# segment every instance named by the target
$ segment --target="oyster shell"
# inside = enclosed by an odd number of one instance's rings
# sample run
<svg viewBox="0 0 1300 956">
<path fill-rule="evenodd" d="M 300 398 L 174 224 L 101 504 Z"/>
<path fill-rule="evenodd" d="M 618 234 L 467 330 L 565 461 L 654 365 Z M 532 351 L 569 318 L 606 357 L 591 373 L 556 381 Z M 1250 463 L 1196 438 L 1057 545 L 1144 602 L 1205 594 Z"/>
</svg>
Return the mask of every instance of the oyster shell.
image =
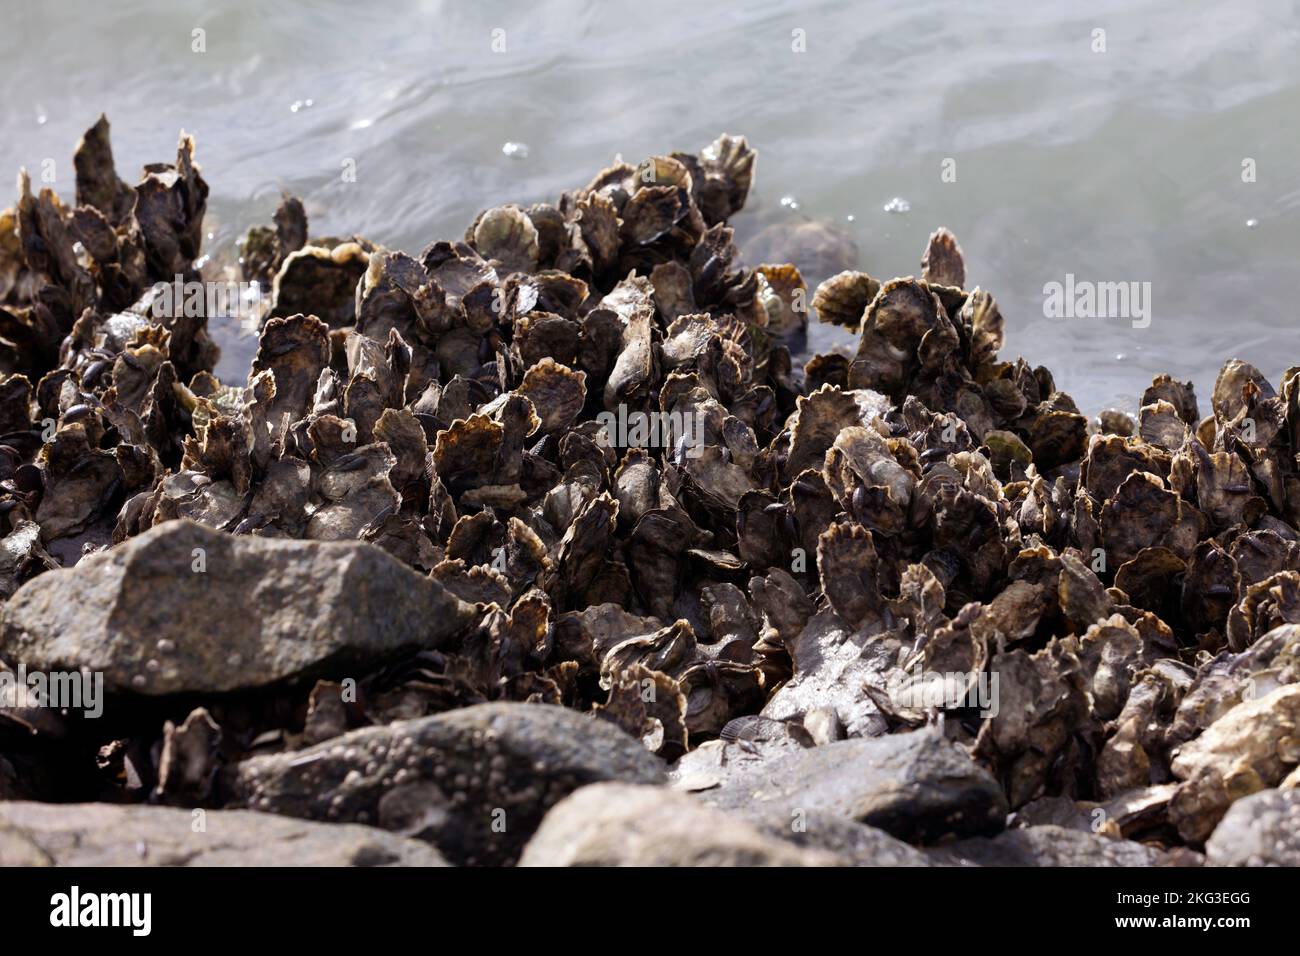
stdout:
<svg viewBox="0 0 1300 956">
<path fill-rule="evenodd" d="M 84 766 L 87 748 L 46 746 L 74 722 L 6 709 L 3 728 L 19 727 L 57 779 L 94 779 L 107 799 L 222 804 L 221 778 L 265 750 L 325 746 L 366 726 L 480 704 L 578 709 L 630 737 L 631 755 L 677 760 L 684 789 L 729 788 L 742 776 L 761 788 L 769 760 L 831 767 L 833 753 L 891 753 L 922 774 L 934 759 L 979 782 L 981 818 L 997 829 L 1011 807 L 1029 835 L 1100 808 L 1114 819 L 1106 832 L 1155 841 L 1187 859 L 1239 796 L 1295 784 L 1300 586 L 1300 370 L 1289 370 L 1276 389 L 1245 362 L 1226 363 L 1203 420 L 1191 385 L 1158 375 L 1135 409 L 1107 411 L 1092 425 L 1047 369 L 1000 357 L 1006 330 L 996 299 L 967 283 L 961 247 L 946 229 L 931 235 L 918 277 L 877 280 L 856 269 L 856 251 L 821 227 L 795 227 L 797 241 L 743 263 L 729 223 L 751 190 L 755 152 L 727 135 L 702 151 L 616 164 L 551 202 L 490 207 L 455 241 L 434 241 L 415 256 L 352 237 L 310 237 L 303 205 L 290 197 L 244 241 L 244 274 L 273 286 L 246 383 L 218 381 L 206 315 L 156 315 L 151 279 L 197 278 L 207 191 L 186 136 L 173 163 L 151 165 L 134 189 L 117 177 L 103 118 L 77 147 L 77 207 L 22 180 L 17 210 L 0 214 L 0 598 L 21 607 L 51 571 L 185 517 L 218 536 L 365 541 L 464 603 L 465 616 L 399 659 L 357 659 L 353 670 L 184 703 L 167 725 L 122 699 L 124 739 L 102 749 L 103 768 Z M 811 304 L 821 319 L 857 333 L 854 354 L 793 355 L 806 322 L 806 276 L 819 282 Z M 923 826 L 891 797 L 887 822 L 908 839 L 946 840 L 968 829 L 930 792 Z M 665 417 L 653 440 L 609 439 L 603 412 Z M 50 601 L 48 615 L 22 635 L 0 625 L 0 659 L 63 626 Z M 419 800 L 366 770 L 390 792 L 378 821 L 408 827 Z M 289 588 L 330 597 L 330 579 L 248 588 L 250 616 Z M 350 792 L 301 768 L 322 810 Z M 937 676 L 944 694 L 936 707 L 911 693 Z M 43 799 L 67 798 L 36 777 L 21 786 Z M 974 707 L 970 694 L 992 685 L 999 699 Z"/>
</svg>

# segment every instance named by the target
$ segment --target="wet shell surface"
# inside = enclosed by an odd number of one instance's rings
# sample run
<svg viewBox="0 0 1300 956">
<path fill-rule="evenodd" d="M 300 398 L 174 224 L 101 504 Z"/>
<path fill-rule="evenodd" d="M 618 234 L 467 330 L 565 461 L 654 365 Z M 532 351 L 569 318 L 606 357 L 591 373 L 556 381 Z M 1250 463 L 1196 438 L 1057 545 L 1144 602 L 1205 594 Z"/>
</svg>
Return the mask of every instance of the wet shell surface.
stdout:
<svg viewBox="0 0 1300 956">
<path fill-rule="evenodd" d="M 1296 781 L 1300 714 L 1300 369 L 1273 384 L 1241 360 L 1226 361 L 1204 416 L 1191 385 L 1158 375 L 1137 407 L 1087 419 L 1045 368 L 1002 356 L 1003 317 L 991 293 L 969 283 L 961 247 L 945 228 L 930 236 L 918 276 L 873 279 L 835 237 L 804 229 L 805 262 L 741 259 L 729 223 L 752 189 L 756 155 L 743 138 L 725 135 L 701 150 L 618 164 L 550 202 L 491 206 L 457 239 L 403 254 L 357 236 L 317 237 L 292 196 L 244 244 L 244 275 L 270 287 L 246 381 L 218 382 L 205 304 L 163 303 L 165 284 L 213 282 L 199 268 L 208 191 L 190 136 L 132 187 L 117 177 L 105 119 L 77 146 L 75 203 L 21 179 L 16 205 L 0 215 L 0 663 L 71 670 L 149 638 L 160 650 L 113 694 L 121 738 L 98 740 L 93 724 L 0 700 L 0 734 L 37 735 L 13 766 L 0 759 L 0 787 L 27 798 L 229 806 L 388 826 L 436 843 L 456 863 L 513 862 L 545 810 L 585 782 L 659 783 L 671 761 L 680 780 L 726 782 L 867 737 L 925 787 L 923 823 L 878 794 L 845 796 L 817 757 L 818 807 L 875 806 L 860 819 L 917 844 L 970 834 L 948 820 L 1059 819 L 1059 809 L 1115 808 L 1114 836 L 1143 836 L 1152 847 L 1231 854 L 1214 832 L 1236 800 Z M 386 623 L 402 640 L 298 646 L 281 680 L 244 686 L 212 679 L 213 656 L 166 622 L 202 619 L 167 576 L 200 573 L 160 563 L 159 547 L 236 540 L 254 562 L 271 562 L 290 541 L 318 568 L 322 549 L 356 547 L 384 559 L 370 584 L 415 579 L 446 610 L 437 619 Z M 321 622 L 283 620 L 283 635 L 343 620 L 350 597 L 291 565 L 243 593 L 249 620 L 295 605 L 284 594 L 320 594 Z M 853 355 L 791 353 L 810 313 L 859 335 Z M 156 634 L 117 613 L 73 640 L 60 637 L 75 592 L 92 608 L 151 608 Z M 463 823 L 500 796 L 527 824 L 503 844 Z M 201 708 L 169 720 L 134 702 L 132 687 Z M 591 726 L 626 744 L 614 768 L 579 740 Z M 968 805 L 947 802 L 940 779 L 960 779 Z M 321 748 L 317 771 L 292 762 L 301 747 Z M 421 756 L 425 737 L 449 749 L 445 764 Z M 209 558 L 204 571 L 218 590 L 228 570 Z M 798 783 L 783 779 L 764 799 L 783 800 Z M 216 684 L 235 697 L 200 700 Z"/>
</svg>

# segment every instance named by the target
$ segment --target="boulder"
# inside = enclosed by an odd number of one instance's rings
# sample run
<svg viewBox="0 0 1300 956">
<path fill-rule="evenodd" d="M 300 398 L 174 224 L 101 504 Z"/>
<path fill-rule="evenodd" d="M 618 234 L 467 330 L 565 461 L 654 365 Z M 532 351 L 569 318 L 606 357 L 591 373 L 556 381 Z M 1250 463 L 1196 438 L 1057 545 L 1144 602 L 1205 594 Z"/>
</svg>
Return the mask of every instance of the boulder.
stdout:
<svg viewBox="0 0 1300 956">
<path fill-rule="evenodd" d="M 1209 863 L 1222 866 L 1300 866 L 1300 789 L 1277 789 L 1264 791 L 1241 799 L 1232 804 L 1206 843 L 1206 856 Z"/>
<path fill-rule="evenodd" d="M 909 842 L 927 842 L 948 835 L 965 836 L 996 833 L 1003 828 L 1008 809 L 1005 797 L 992 775 L 974 762 L 963 748 L 944 739 L 936 730 L 929 728 L 876 738 L 843 740 L 781 756 L 754 770 L 728 779 L 721 787 L 698 794 L 705 801 L 723 808 L 741 808 L 756 804 L 772 804 L 788 817 L 797 811 L 825 811 L 876 827 Z"/>
<path fill-rule="evenodd" d="M 531 867 L 618 866 L 657 867 L 741 866 L 838 866 L 845 862 L 833 854 L 813 849 L 803 849 L 722 812 L 706 807 L 687 794 L 659 787 L 604 782 L 579 789 L 552 808 L 527 846 L 518 865 Z"/>
<path fill-rule="evenodd" d="M 786 840 L 798 846 L 830 853 L 856 866 L 887 867 L 922 867 L 934 865 L 923 852 L 881 830 L 829 812 L 811 811 L 786 816 L 778 809 L 761 805 L 743 816 L 745 820 L 766 834 Z"/>
<path fill-rule="evenodd" d="M 990 838 L 971 838 L 927 850 L 932 862 L 940 865 L 969 866 L 1086 866 L 1091 867 L 1152 866 L 1160 863 L 1161 854 L 1137 842 L 1097 835 L 1055 825 L 1043 825 L 1009 830 Z"/>
<path fill-rule="evenodd" d="M 512 864 L 548 809 L 580 786 L 601 781 L 659 784 L 665 780 L 663 763 L 635 739 L 612 724 L 559 706 L 505 702 L 477 705 L 429 717 L 358 730 L 300 751 L 254 757 L 229 770 L 225 784 L 231 802 L 248 808 L 312 819 L 373 824 L 432 842 L 453 862 L 471 865 Z"/>
<path fill-rule="evenodd" d="M 107 866 L 446 866 L 438 851 L 423 843 L 367 826 L 321 824 L 242 810 L 193 810 L 155 806 L 126 806 L 106 804 L 52 804 L 28 802 L 0 802 L 0 866 L 41 865 L 98 867 Z"/>
<path fill-rule="evenodd" d="M 259 687 L 312 672 L 363 664 L 370 667 L 404 651 L 441 646 L 472 619 L 474 610 L 431 579 L 410 570 L 377 546 L 360 542 L 326 542 L 233 536 L 187 520 L 175 520 L 86 559 L 73 568 L 49 571 L 24 584 L 4 606 L 0 629 L 0 661 L 26 664 L 28 671 L 88 670 L 103 673 L 105 691 L 155 695 L 225 692 Z"/>
</svg>

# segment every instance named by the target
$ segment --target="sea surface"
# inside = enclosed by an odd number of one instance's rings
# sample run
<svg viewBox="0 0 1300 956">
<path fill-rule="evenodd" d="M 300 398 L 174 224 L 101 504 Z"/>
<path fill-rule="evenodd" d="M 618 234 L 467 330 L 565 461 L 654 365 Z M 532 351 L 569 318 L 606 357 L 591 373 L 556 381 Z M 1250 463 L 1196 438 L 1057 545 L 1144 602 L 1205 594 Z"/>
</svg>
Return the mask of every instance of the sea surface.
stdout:
<svg viewBox="0 0 1300 956">
<path fill-rule="evenodd" d="M 1218 367 L 1230 356 L 1253 362 L 1274 381 L 1300 358 L 1300 3 L 1291 0 L 1064 2 L 1025 0 L 866 2 L 608 2 L 604 0 L 335 2 L 5 0 L 0 25 L 0 171 L 53 169 L 55 190 L 73 198 L 72 148 L 101 112 L 108 114 L 120 174 L 133 183 L 143 163 L 172 159 L 179 130 L 191 131 L 210 190 L 207 253 L 213 269 L 233 261 L 247 226 L 268 222 L 283 190 L 304 199 L 313 235 L 356 233 L 413 253 L 434 239 L 460 237 L 479 209 L 502 202 L 551 200 L 615 159 L 701 148 L 722 132 L 744 135 L 760 153 L 751 203 L 733 222 L 743 252 L 767 256 L 795 226 L 812 222 L 837 232 L 856 266 L 879 278 L 918 273 L 928 234 L 941 224 L 954 230 L 966 254 L 968 282 L 993 292 L 1008 323 L 1007 353 L 1047 366 L 1087 412 L 1114 405 L 1130 411 L 1157 371 L 1194 381 L 1204 415 Z M 1148 317 L 1055 318 L 1045 315 L 1045 285 L 1075 282 L 1136 282 L 1150 293 Z M 216 330 L 225 351 L 218 372 L 226 381 L 243 381 L 254 343 L 232 324 Z M 851 335 L 818 326 L 813 348 L 852 347 Z"/>
</svg>

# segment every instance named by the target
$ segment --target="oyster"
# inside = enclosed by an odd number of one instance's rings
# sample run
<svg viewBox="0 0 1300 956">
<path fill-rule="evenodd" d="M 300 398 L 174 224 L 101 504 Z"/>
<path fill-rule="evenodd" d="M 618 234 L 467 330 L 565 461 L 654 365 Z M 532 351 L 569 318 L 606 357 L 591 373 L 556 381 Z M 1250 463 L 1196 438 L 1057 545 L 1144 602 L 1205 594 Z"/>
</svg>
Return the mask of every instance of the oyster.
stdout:
<svg viewBox="0 0 1300 956">
<path fill-rule="evenodd" d="M 562 763 L 568 744 L 540 747 L 530 728 L 582 719 L 581 737 L 619 738 L 624 762 L 652 781 L 673 760 L 679 788 L 728 805 L 810 806 L 847 845 L 859 818 L 919 843 L 999 830 L 1009 809 L 1022 829 L 988 843 L 1028 858 L 1055 839 L 1071 859 L 1110 858 L 1079 825 L 1097 808 L 1112 817 L 1105 833 L 1157 842 L 1168 854 L 1125 849 L 1124 859 L 1187 858 L 1211 836 L 1211 856 L 1233 860 L 1238 798 L 1295 785 L 1300 588 L 1300 370 L 1273 386 L 1244 361 L 1226 362 L 1203 420 L 1191 385 L 1157 375 L 1135 409 L 1106 411 L 1092 424 L 1046 369 L 1003 357 L 1004 319 L 991 293 L 967 286 L 964 257 L 952 232 L 936 230 L 923 253 L 921 277 L 878 279 L 857 270 L 856 250 L 818 226 L 749 242 L 746 268 L 729 224 L 751 190 L 756 155 L 743 139 L 724 135 L 703 150 L 617 163 L 552 202 L 490 207 L 461 237 L 406 254 L 355 236 L 313 237 L 301 202 L 289 196 L 244 242 L 244 274 L 273 290 L 245 381 L 219 381 L 206 316 L 159 311 L 150 280 L 198 277 L 208 192 L 189 136 L 133 188 L 118 177 L 102 117 L 78 145 L 75 207 L 22 178 L 16 210 L 0 213 L 0 652 L 6 670 L 39 659 L 114 673 L 115 735 L 26 707 L 0 709 L 0 731 L 27 735 L 5 793 L 69 802 L 62 780 L 109 800 L 221 806 L 266 799 L 270 811 L 350 815 L 448 845 L 459 862 L 513 861 L 527 832 L 496 842 L 464 797 L 510 791 L 530 830 L 576 781 Z M 402 640 L 368 653 L 364 626 L 270 649 L 302 660 L 270 679 L 235 651 L 172 668 L 176 635 L 138 632 L 152 597 L 82 629 L 68 587 L 113 607 L 114 588 L 148 588 L 152 542 L 185 540 L 165 569 L 189 590 L 224 581 L 231 546 L 267 565 L 217 630 L 246 629 L 295 608 L 327 606 L 320 628 L 361 612 L 321 556 L 410 578 L 401 593 L 433 593 L 455 613 L 421 617 L 365 606 Z M 366 740 L 415 749 L 426 738 L 392 733 L 399 719 L 454 741 L 457 762 L 372 771 Z M 810 305 L 820 318 L 858 335 L 853 354 L 793 355 Z M 834 755 L 901 766 L 915 801 L 883 776 L 847 803 Z M 516 780 L 502 778 L 488 745 L 499 728 L 515 727 Z M 593 750 L 581 778 L 618 779 Z M 948 861 L 999 855 L 971 841 Z M 187 601 L 177 614 L 202 624 L 203 602 Z M 133 692 L 160 695 L 165 710 L 144 709 Z"/>
</svg>

